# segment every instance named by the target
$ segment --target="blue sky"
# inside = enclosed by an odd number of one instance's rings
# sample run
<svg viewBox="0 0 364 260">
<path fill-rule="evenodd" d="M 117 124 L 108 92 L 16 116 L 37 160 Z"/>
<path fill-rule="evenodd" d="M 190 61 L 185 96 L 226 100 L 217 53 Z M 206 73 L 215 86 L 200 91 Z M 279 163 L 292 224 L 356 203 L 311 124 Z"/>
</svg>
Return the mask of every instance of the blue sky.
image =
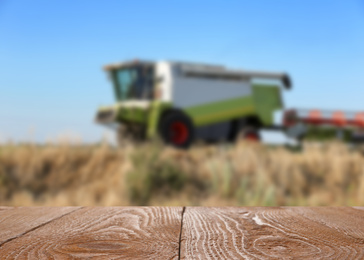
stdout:
<svg viewBox="0 0 364 260">
<path fill-rule="evenodd" d="M 0 0 L 0 141 L 11 139 L 16 141 L 33 139 L 41 141 L 64 134 L 77 134 L 85 141 L 97 141 L 106 130 L 92 122 L 97 106 L 114 103 L 112 88 L 101 68 L 104 64 L 138 57 L 144 59 L 167 59 L 215 63 L 237 68 L 288 71 L 293 79 L 294 88 L 284 95 L 286 107 L 321 108 L 325 109 L 340 108 L 350 110 L 364 110 L 364 0 L 300 0 L 216 1 L 190 0 L 172 1 L 162 0 L 118 1 L 22 0 Z"/>
</svg>

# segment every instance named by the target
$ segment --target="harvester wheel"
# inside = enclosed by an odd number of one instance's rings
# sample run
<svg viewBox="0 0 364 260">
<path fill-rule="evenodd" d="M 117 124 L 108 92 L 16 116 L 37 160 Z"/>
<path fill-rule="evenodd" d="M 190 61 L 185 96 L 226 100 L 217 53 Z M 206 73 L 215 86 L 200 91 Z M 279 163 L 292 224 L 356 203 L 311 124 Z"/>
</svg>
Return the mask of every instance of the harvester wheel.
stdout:
<svg viewBox="0 0 364 260">
<path fill-rule="evenodd" d="M 178 148 L 188 148 L 192 144 L 194 137 L 194 128 L 192 123 L 190 119 L 186 116 L 181 113 L 173 113 L 168 115 L 162 120 L 161 125 L 160 131 L 161 136 L 165 143 L 166 143 Z"/>
</svg>

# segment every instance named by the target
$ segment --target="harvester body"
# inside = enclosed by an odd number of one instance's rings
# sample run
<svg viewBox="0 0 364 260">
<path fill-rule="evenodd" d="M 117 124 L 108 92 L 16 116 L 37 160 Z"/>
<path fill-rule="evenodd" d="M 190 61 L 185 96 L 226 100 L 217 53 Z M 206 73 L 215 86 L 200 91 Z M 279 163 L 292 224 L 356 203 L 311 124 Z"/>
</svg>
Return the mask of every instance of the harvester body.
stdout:
<svg viewBox="0 0 364 260">
<path fill-rule="evenodd" d="M 158 135 L 168 143 L 178 147 L 188 147 L 195 139 L 216 140 L 235 140 L 241 133 L 246 137 L 259 138 L 258 129 L 274 127 L 274 112 L 283 108 L 281 90 L 291 88 L 290 77 L 284 73 L 276 73 L 257 71 L 233 70 L 220 66 L 181 62 L 170 62 L 166 61 L 152 62 L 133 61 L 124 63 L 109 65 L 104 68 L 112 81 L 117 102 L 111 106 L 101 107 L 96 116 L 96 122 L 104 124 L 118 124 L 123 131 L 119 131 L 119 140 L 128 135 L 143 139 L 152 138 Z"/>
</svg>

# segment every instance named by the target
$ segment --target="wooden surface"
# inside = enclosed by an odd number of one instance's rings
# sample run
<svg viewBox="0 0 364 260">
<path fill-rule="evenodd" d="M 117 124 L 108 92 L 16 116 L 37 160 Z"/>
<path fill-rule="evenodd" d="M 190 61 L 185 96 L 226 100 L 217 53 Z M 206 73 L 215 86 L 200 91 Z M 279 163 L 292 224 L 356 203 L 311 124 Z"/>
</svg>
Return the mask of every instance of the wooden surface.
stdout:
<svg viewBox="0 0 364 260">
<path fill-rule="evenodd" d="M 0 259 L 156 259 L 364 259 L 364 208 L 356 207 L 341 207 L 337 208 L 325 207 L 291 207 L 277 208 L 235 207 L 215 208 L 193 207 L 105 207 L 23 208 L 0 207 Z"/>
<path fill-rule="evenodd" d="M 181 259 L 187 259 L 212 258 L 217 259 L 364 259 L 364 210 L 352 208 L 306 208 L 295 207 L 291 208 L 187 208 L 184 217 L 181 251 Z"/>
<path fill-rule="evenodd" d="M 53 220 L 13 240 L 3 243 L 0 247 L 0 259 L 63 259 L 86 258 L 94 257 L 98 259 L 178 259 L 178 254 L 180 230 L 181 226 L 182 208 L 142 207 L 104 208 L 96 207 L 94 208 L 79 208 L 64 216 Z M 0 221 L 0 229 L 14 229 L 19 224 L 16 220 L 12 225 L 3 226 Z M 0 211 L 0 220 L 5 212 L 12 210 Z M 19 210 L 23 213 L 25 209 L 18 209 L 13 209 L 14 213 Z M 49 212 L 60 210 L 50 208 Z M 33 209 L 29 208 L 29 212 Z"/>
<path fill-rule="evenodd" d="M 40 226 L 50 222 L 67 214 L 78 209 L 78 208 L 67 207 L 57 208 L 44 208 L 40 207 L 28 208 L 18 208 L 2 207 L 0 210 L 0 245 L 12 240 L 25 234 Z"/>
</svg>

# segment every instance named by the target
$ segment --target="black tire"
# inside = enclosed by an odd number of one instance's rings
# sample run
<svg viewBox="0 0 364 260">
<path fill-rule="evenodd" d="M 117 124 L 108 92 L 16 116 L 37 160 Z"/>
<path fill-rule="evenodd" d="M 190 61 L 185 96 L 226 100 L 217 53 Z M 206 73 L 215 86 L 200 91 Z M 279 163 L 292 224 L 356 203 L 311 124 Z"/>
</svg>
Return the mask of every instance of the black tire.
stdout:
<svg viewBox="0 0 364 260">
<path fill-rule="evenodd" d="M 177 148 L 182 148 L 186 149 L 190 147 L 194 139 L 194 127 L 192 121 L 188 117 L 181 113 L 176 112 L 166 115 L 166 117 L 162 119 L 160 127 L 160 135 L 164 142 Z"/>
</svg>

